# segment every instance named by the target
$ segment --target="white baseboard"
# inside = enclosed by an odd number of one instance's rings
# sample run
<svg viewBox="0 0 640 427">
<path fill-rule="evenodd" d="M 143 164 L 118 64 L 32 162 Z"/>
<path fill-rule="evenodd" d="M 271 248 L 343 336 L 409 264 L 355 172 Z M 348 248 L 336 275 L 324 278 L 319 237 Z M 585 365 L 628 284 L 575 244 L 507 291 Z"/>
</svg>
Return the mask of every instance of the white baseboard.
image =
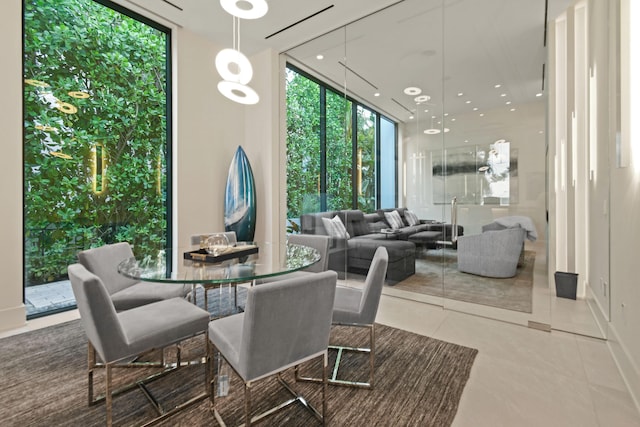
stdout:
<svg viewBox="0 0 640 427">
<path fill-rule="evenodd" d="M 26 309 L 23 303 L 18 306 L 0 310 L 0 331 L 4 331 L 18 328 L 22 327 L 26 325 Z"/>
<path fill-rule="evenodd" d="M 627 387 L 637 409 L 640 413 L 640 371 L 624 344 L 620 339 L 618 334 L 613 325 L 609 322 L 608 329 L 608 335 L 607 344 L 620 373 Z"/>
</svg>

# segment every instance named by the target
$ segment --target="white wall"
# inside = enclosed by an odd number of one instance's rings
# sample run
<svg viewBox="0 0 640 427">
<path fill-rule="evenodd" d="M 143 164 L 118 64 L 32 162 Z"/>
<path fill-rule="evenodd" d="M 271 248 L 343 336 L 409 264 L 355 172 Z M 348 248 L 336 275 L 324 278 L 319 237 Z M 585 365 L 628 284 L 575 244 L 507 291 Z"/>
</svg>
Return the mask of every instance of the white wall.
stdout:
<svg viewBox="0 0 640 427">
<path fill-rule="evenodd" d="M 611 317 L 609 339 L 609 344 L 631 390 L 637 405 L 640 401 L 640 341 L 639 337 L 640 321 L 640 292 L 638 268 L 638 250 L 640 239 L 640 159 L 634 155 L 624 161 L 628 167 L 612 167 L 610 192 L 611 244 L 610 258 L 611 268 Z M 640 152 L 640 131 L 637 121 L 637 107 L 629 112 L 633 121 L 630 135 L 625 135 L 632 151 Z M 640 14 L 634 13 L 632 23 L 622 26 L 621 38 L 629 40 L 631 29 L 636 33 Z M 631 75 L 633 86 L 638 87 L 638 70 L 634 69 Z M 623 49 L 621 53 L 623 57 L 622 64 L 629 64 L 629 52 Z M 631 89 L 623 79 L 622 93 L 628 94 Z M 622 4 L 626 7 L 630 3 L 637 7 L 637 0 L 623 0 Z M 637 64 L 637 44 L 630 44 L 635 52 L 635 63 Z M 614 149 L 615 139 L 609 139 L 611 151 Z M 630 16 L 624 12 L 620 15 L 625 19 Z M 630 105 L 623 105 L 622 109 L 628 109 Z"/>
<path fill-rule="evenodd" d="M 3 201 L 0 205 L 0 240 L 2 244 L 0 251 L 0 270 L 2 274 L 0 281 L 0 330 L 22 326 L 25 322 L 25 311 L 23 303 L 22 255 L 23 251 L 22 236 L 22 68 L 22 2 L 18 0 L 3 1 L 0 7 L 0 38 L 3 42 L 3 58 L 0 70 L 0 79 L 3 83 L 3 102 L 0 107 L 0 128 L 2 128 L 2 156 L 0 156 L 0 197 Z"/>
<path fill-rule="evenodd" d="M 630 26 L 623 27 L 619 37 L 617 32 L 620 16 L 627 20 L 628 12 L 620 13 L 617 0 L 588 0 L 587 52 L 588 82 L 583 89 L 568 66 L 567 75 L 551 82 L 551 87 L 566 85 L 565 91 L 569 94 L 567 108 L 557 109 L 560 104 L 555 103 L 556 123 L 562 120 L 571 124 L 571 111 L 580 111 L 574 104 L 574 93 L 584 89 L 588 102 L 588 138 L 584 139 L 570 128 L 566 131 L 568 146 L 587 144 L 589 172 L 586 183 L 587 211 L 580 208 L 570 192 L 566 193 L 565 212 L 560 204 L 552 206 L 550 216 L 567 215 L 566 227 L 572 229 L 568 236 L 586 232 L 588 262 L 586 268 L 588 288 L 587 296 L 598 319 L 603 321 L 610 348 L 637 405 L 640 400 L 640 341 L 638 335 L 640 320 L 640 288 L 638 284 L 637 252 L 640 235 L 640 161 L 634 161 L 631 157 L 619 160 L 617 156 L 620 127 L 619 116 L 629 116 L 628 105 L 620 104 L 620 93 L 624 99 L 631 89 L 623 83 L 619 92 L 618 85 L 621 72 L 616 52 L 620 39 L 628 40 Z M 575 259 L 581 248 L 576 245 L 567 245 L 567 260 Z M 582 43 L 573 39 L 573 32 L 568 32 L 566 43 L 568 52 Z M 627 140 L 631 147 L 640 147 L 640 134 L 630 133 Z M 585 230 L 577 229 L 580 223 L 575 220 L 578 215 L 586 216 Z M 572 29 L 574 7 L 567 9 L 566 19 Z M 558 265 L 554 252 L 550 251 L 549 265 L 551 270 Z M 559 140 L 550 140 L 550 153 L 555 152 Z M 621 50 L 622 62 L 626 66 L 629 52 Z M 568 161 L 566 181 L 570 183 L 571 165 Z M 553 160 L 550 154 L 549 170 L 553 169 Z M 551 43 L 557 43 L 553 33 Z M 628 5 L 633 0 L 622 0 Z"/>
</svg>

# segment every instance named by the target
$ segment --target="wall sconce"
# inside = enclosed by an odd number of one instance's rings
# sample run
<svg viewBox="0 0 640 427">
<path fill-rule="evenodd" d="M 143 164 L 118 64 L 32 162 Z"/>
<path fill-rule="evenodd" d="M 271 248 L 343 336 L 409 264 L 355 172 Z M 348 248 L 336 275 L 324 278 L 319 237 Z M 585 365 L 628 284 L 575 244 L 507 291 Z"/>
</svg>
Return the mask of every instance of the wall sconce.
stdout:
<svg viewBox="0 0 640 427">
<path fill-rule="evenodd" d="M 233 48 L 224 49 L 217 54 L 215 61 L 216 68 L 223 80 L 219 82 L 217 86 L 220 93 L 235 102 L 246 104 L 256 104 L 259 100 L 259 95 L 248 84 L 253 76 L 252 65 L 248 59 L 240 50 L 240 19 L 257 19 L 265 15 L 269 9 L 266 0 L 220 0 L 221 7 L 233 16 Z M 237 6 L 239 2 L 251 4 L 251 8 L 245 9 Z"/>
</svg>

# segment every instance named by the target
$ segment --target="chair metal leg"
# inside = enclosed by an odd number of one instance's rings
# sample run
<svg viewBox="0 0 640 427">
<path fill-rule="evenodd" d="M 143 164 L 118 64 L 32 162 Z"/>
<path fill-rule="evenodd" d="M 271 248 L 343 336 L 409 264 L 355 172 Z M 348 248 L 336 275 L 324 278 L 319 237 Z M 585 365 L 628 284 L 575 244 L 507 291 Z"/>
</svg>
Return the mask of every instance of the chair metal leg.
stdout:
<svg viewBox="0 0 640 427">
<path fill-rule="evenodd" d="M 301 395 L 282 377 L 282 372 L 277 374 L 279 383 L 293 396 L 290 399 L 255 416 L 251 416 L 252 400 L 252 392 L 253 382 L 244 382 L 244 422 L 241 426 L 249 426 L 257 423 L 287 407 L 295 403 L 299 403 L 305 408 L 324 425 L 326 425 L 327 401 L 326 397 L 328 385 L 327 377 L 328 369 L 328 353 L 324 352 L 320 357 L 322 357 L 321 361 L 323 370 L 322 406 L 322 412 L 320 412 Z M 215 379 L 212 379 L 210 386 L 210 407 L 217 421 L 220 426 L 227 426 L 216 407 L 215 398 Z M 240 375 L 229 365 L 234 373 L 239 376 Z"/>
<path fill-rule="evenodd" d="M 88 341 L 87 349 L 88 353 L 87 364 L 88 389 L 88 406 L 92 406 L 95 402 L 94 403 L 93 390 L 93 377 L 94 370 L 96 363 L 95 364 L 96 357 L 96 353 L 95 349 L 92 344 Z"/>
<path fill-rule="evenodd" d="M 326 397 L 328 385 L 328 352 L 326 352 L 323 357 L 323 376 L 322 381 L 323 379 L 322 394 L 322 426 L 326 426 L 327 402 Z"/>
<path fill-rule="evenodd" d="M 105 395 L 106 417 L 106 421 L 107 427 L 112 427 L 112 402 L 113 398 L 112 393 L 112 364 L 107 362 L 106 367 L 106 373 L 105 371 L 106 379 Z"/>
<path fill-rule="evenodd" d="M 329 384 L 334 385 L 368 389 L 372 389 L 374 385 L 375 355 L 375 324 L 335 324 L 342 326 L 369 328 L 369 348 L 340 346 L 329 346 L 329 349 L 338 351 L 331 375 L 328 379 Z M 368 382 L 363 382 L 338 379 L 338 374 L 342 356 L 346 352 L 369 353 L 369 377 Z M 296 381 L 311 382 L 321 383 L 322 379 L 318 378 L 302 376 L 296 367 L 295 374 Z"/>
<path fill-rule="evenodd" d="M 251 385 L 245 382 L 244 387 L 244 397 L 245 403 L 244 401 L 245 421 L 245 426 L 247 427 L 251 426 L 251 390 Z"/>
<path fill-rule="evenodd" d="M 96 360 L 96 350 L 89 341 L 88 346 L 88 391 L 89 407 L 104 400 L 106 409 L 107 426 L 111 426 L 113 422 L 113 413 L 112 409 L 114 397 L 138 387 L 156 410 L 159 416 L 142 425 L 149 426 L 157 423 L 192 405 L 209 397 L 209 384 L 206 383 L 209 376 L 209 361 L 206 355 L 204 360 L 205 378 L 205 389 L 202 393 L 171 409 L 166 411 L 149 391 L 145 385 L 176 370 L 181 366 L 181 348 L 178 344 L 176 356 L 178 363 L 168 365 L 164 363 L 165 359 L 164 349 L 162 349 L 162 364 L 155 362 L 150 363 L 138 362 L 123 364 L 117 361 L 98 364 Z M 133 382 L 115 390 L 113 388 L 113 368 L 139 368 L 141 367 L 162 367 L 162 371 L 148 376 L 144 379 Z M 94 398 L 93 383 L 93 373 L 96 368 L 103 368 L 105 372 L 105 394 Z M 205 350 L 209 344 L 208 331 L 203 334 L 205 341 Z M 202 362 L 202 358 L 197 363 L 185 362 L 185 364 L 194 365 Z"/>
</svg>

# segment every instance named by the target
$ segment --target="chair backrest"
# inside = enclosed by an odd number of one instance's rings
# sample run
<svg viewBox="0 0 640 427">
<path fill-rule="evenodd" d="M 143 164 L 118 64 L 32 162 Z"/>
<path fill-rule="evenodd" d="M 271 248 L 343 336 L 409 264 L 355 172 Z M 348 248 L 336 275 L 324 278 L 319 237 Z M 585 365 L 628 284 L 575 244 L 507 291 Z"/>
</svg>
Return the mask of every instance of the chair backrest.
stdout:
<svg viewBox="0 0 640 427">
<path fill-rule="evenodd" d="M 388 253 L 385 247 L 381 246 L 376 250 L 366 277 L 360 307 L 360 322 L 366 324 L 370 324 L 374 323 L 377 312 L 382 291 L 387 271 L 388 261 Z"/>
<path fill-rule="evenodd" d="M 126 347 L 126 338 L 114 306 L 105 286 L 98 276 L 90 272 L 82 264 L 73 264 L 68 267 L 68 274 L 76 301 L 83 327 L 88 338 L 104 362 L 115 361 L 127 355 L 121 353 Z"/>
<path fill-rule="evenodd" d="M 99 277 L 110 295 L 138 283 L 138 281 L 126 277 L 117 272 L 117 267 L 124 260 L 135 256 L 128 242 L 118 242 L 120 243 L 110 244 L 95 248 L 83 251 L 78 254 L 78 260 L 88 271 Z"/>
<path fill-rule="evenodd" d="M 247 381 L 258 379 L 286 367 L 298 363 L 327 350 L 329 339 L 337 278 L 337 274 L 331 270 L 302 277 L 297 277 L 250 288 L 248 292 L 244 315 L 244 320 L 240 350 L 239 373 Z"/>
<path fill-rule="evenodd" d="M 217 232 L 203 233 L 195 234 L 191 236 L 191 245 L 199 245 L 203 236 L 206 237 L 205 238 L 214 234 L 224 234 L 227 238 L 230 244 L 237 243 L 237 237 L 235 231 L 229 231 L 227 232 Z"/>
<path fill-rule="evenodd" d="M 304 269 L 304 271 L 314 272 L 315 273 L 325 271 L 328 269 L 328 254 L 331 237 L 322 235 L 300 234 L 290 234 L 287 241 L 293 244 L 298 244 L 314 248 L 320 253 L 321 259 L 316 263 Z"/>
</svg>

